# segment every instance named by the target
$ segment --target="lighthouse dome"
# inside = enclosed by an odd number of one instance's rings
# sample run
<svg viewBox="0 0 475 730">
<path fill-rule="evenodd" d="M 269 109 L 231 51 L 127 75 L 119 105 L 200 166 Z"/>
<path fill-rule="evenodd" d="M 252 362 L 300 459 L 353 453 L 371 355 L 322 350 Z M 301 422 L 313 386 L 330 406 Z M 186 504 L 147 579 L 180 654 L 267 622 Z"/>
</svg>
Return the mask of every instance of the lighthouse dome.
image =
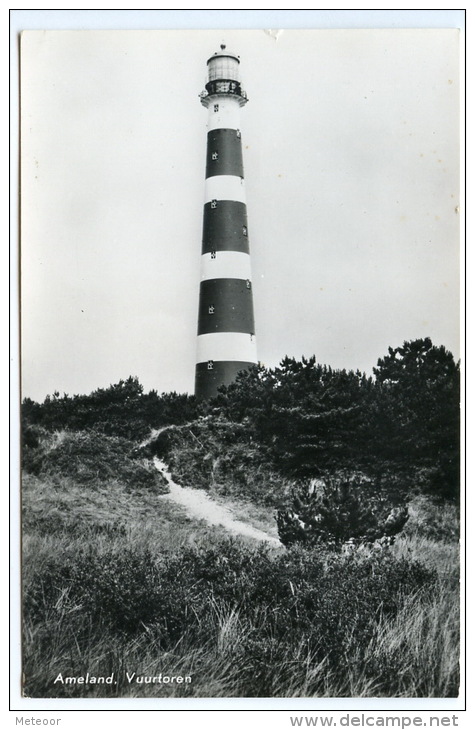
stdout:
<svg viewBox="0 0 475 730">
<path fill-rule="evenodd" d="M 226 50 L 226 46 L 222 44 L 219 51 L 209 58 L 207 63 L 208 67 L 208 82 L 219 80 L 230 80 L 239 81 L 239 67 L 240 61 L 238 56 Z"/>
</svg>

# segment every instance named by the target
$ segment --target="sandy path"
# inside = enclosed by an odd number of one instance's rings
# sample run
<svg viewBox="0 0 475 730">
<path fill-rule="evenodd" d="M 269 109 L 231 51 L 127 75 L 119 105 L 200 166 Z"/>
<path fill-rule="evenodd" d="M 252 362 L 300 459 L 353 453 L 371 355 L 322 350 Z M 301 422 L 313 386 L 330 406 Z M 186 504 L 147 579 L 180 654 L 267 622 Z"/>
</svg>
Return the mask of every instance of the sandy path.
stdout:
<svg viewBox="0 0 475 730">
<path fill-rule="evenodd" d="M 222 526 L 233 534 L 250 537 L 260 541 L 264 541 L 276 547 L 282 547 L 281 542 L 265 532 L 234 518 L 230 510 L 212 500 L 205 491 L 197 489 L 180 486 L 173 481 L 165 463 L 155 457 L 154 462 L 156 467 L 167 480 L 171 492 L 164 496 L 185 508 L 192 517 L 204 520 L 210 524 Z"/>
</svg>

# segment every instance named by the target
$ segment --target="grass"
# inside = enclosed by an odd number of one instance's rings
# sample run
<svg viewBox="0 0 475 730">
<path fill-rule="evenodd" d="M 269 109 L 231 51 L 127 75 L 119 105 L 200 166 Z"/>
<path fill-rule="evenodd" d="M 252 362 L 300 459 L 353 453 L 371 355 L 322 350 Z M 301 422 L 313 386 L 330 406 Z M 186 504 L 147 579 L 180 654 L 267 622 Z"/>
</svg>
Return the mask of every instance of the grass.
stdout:
<svg viewBox="0 0 475 730">
<path fill-rule="evenodd" d="M 298 549 L 273 551 L 225 536 L 224 531 L 191 519 L 162 495 L 161 484 L 127 479 L 130 469 L 128 444 L 109 443 L 106 436 L 100 454 L 106 459 L 111 450 L 118 461 L 112 477 L 105 467 L 97 478 L 78 479 L 78 463 L 64 459 L 48 458 L 38 472 L 26 474 L 23 483 L 24 676 L 26 697 L 451 697 L 458 694 L 458 546 L 452 510 L 420 501 L 411 505 L 412 518 L 393 546 L 379 555 L 363 549 L 347 556 Z M 220 500 L 232 508 L 236 516 L 268 531 L 275 526 L 273 510 L 240 498 L 228 499 L 221 494 Z M 136 676 L 191 675 L 192 684 L 140 684 L 127 680 L 127 672 Z M 64 685 L 53 681 L 58 676 L 83 676 L 87 673 L 98 676 L 113 675 L 117 684 Z M 69 451 L 78 452 L 69 435 L 58 435 L 43 447 L 46 454 L 67 443 Z"/>
</svg>

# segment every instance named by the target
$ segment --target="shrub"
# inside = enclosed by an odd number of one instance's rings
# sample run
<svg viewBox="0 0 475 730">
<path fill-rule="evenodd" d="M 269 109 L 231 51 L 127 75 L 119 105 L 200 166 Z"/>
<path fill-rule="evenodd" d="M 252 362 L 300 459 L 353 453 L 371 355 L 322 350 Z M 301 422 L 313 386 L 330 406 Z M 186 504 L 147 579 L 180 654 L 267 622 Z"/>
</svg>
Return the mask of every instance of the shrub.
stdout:
<svg viewBox="0 0 475 730">
<path fill-rule="evenodd" d="M 363 477 L 357 475 L 350 478 L 333 477 L 323 481 L 314 481 L 293 494 L 291 508 L 278 510 L 276 517 L 279 535 L 283 544 L 287 546 L 296 543 L 313 546 L 321 543 L 337 548 L 348 542 L 355 544 L 371 544 L 377 541 L 392 542 L 396 534 L 402 530 L 408 518 L 408 510 L 405 504 L 393 504 L 390 500 L 390 496 Z"/>
</svg>

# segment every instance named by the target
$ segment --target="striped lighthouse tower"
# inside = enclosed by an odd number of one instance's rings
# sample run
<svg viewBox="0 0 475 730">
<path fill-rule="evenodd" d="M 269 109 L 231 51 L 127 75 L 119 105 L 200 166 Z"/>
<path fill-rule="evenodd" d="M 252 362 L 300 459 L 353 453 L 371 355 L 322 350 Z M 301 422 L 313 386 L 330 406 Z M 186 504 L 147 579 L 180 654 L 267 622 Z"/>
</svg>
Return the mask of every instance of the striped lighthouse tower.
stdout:
<svg viewBox="0 0 475 730">
<path fill-rule="evenodd" d="M 239 58 L 222 47 L 208 61 L 208 75 L 205 90 L 200 94 L 201 102 L 208 110 L 208 121 L 205 196 L 204 204 L 196 370 L 195 377 L 195 395 L 202 400 L 216 395 L 218 387 L 232 383 L 239 371 L 247 369 L 257 362 L 254 322 L 249 242 L 240 127 L 240 109 L 248 100 L 241 86 L 239 75 Z"/>
</svg>

